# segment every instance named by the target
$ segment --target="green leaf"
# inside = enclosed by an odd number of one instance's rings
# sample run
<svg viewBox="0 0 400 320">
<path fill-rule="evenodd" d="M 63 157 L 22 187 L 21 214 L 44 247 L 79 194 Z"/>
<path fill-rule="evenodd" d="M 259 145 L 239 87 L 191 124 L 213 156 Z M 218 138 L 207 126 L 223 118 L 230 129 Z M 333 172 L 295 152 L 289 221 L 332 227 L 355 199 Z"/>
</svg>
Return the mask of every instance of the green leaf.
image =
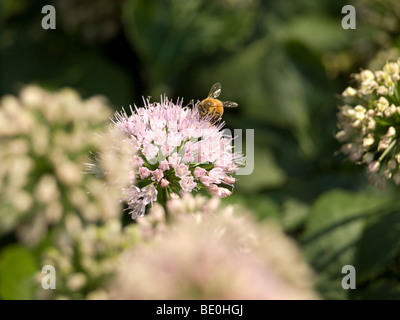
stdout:
<svg viewBox="0 0 400 320">
<path fill-rule="evenodd" d="M 318 288 L 323 296 L 330 299 L 342 299 L 347 298 L 349 291 L 342 288 L 341 281 L 344 275 L 341 272 L 343 266 L 348 265 L 355 265 L 355 260 L 357 245 L 365 223 L 365 218 L 379 209 L 387 200 L 380 193 L 365 192 L 352 192 L 340 190 L 334 190 L 322 195 L 314 204 L 312 208 L 311 213 L 306 223 L 306 229 L 303 238 L 302 244 L 306 258 L 314 268 L 318 275 L 316 280 Z"/>
<path fill-rule="evenodd" d="M 357 281 L 364 281 L 372 278 L 380 272 L 384 270 L 399 251 L 400 245 L 400 215 L 398 211 L 394 211 L 387 213 L 374 215 L 369 218 L 366 223 L 366 226 L 362 235 L 358 250 L 356 267 L 357 273 Z"/>
<path fill-rule="evenodd" d="M 291 20 L 286 26 L 279 30 L 278 35 L 285 40 L 296 40 L 303 43 L 317 51 L 322 51 L 337 50 L 341 48 L 344 48 L 348 45 L 350 34 L 343 31 L 340 21 L 335 18 L 330 17 L 326 15 L 312 13 L 305 15 L 299 15 Z"/>
<path fill-rule="evenodd" d="M 13 17 L 16 16 L 25 10 L 28 6 L 28 1 L 26 0 L 3 0 L 0 5 L 0 10 L 2 17 L 2 21 L 3 19 L 5 20 Z"/>
<path fill-rule="evenodd" d="M 364 292 L 361 296 L 362 299 L 369 300 L 400 300 L 400 283 L 393 280 L 382 279 L 375 283 Z"/>
<path fill-rule="evenodd" d="M 163 0 L 152 2 L 143 2 L 132 0 L 126 0 L 123 5 L 122 15 L 125 33 L 138 54 L 141 63 L 145 66 L 146 78 L 157 91 L 163 88 L 162 84 L 170 84 L 192 63 L 198 58 L 208 53 L 222 49 L 233 50 L 250 36 L 256 22 L 256 6 L 249 3 L 238 6 L 225 5 L 219 1 L 194 0 L 190 1 L 182 0 Z"/>
<path fill-rule="evenodd" d="M 13 245 L 5 248 L 0 255 L 0 299 L 13 300 L 19 299 L 24 300 L 33 299 L 34 293 L 33 277 L 38 270 L 38 267 L 32 254 L 20 245 Z"/>
<path fill-rule="evenodd" d="M 232 204 L 230 205 L 237 205 L 242 207 L 248 209 L 255 214 L 256 218 L 260 220 L 267 219 L 279 220 L 280 214 L 278 205 L 271 199 L 267 197 L 260 195 L 244 195 L 238 192 L 234 191 L 232 195 L 221 200 L 224 205 Z"/>
<path fill-rule="evenodd" d="M 282 222 L 285 229 L 286 230 L 290 231 L 300 227 L 304 222 L 310 210 L 309 206 L 302 202 L 296 199 L 291 198 L 286 200 L 283 204 L 283 211 Z"/>
<path fill-rule="evenodd" d="M 261 189 L 266 188 L 270 188 L 277 187 L 281 185 L 285 182 L 286 178 L 284 171 L 280 169 L 275 160 L 272 153 L 265 149 L 258 149 L 254 156 L 254 170 L 250 175 L 234 176 L 238 179 L 235 185 L 238 190 L 244 191 L 252 193 Z M 253 155 L 248 155 L 246 156 L 250 157 Z M 247 150 L 244 147 L 243 150 Z"/>
</svg>

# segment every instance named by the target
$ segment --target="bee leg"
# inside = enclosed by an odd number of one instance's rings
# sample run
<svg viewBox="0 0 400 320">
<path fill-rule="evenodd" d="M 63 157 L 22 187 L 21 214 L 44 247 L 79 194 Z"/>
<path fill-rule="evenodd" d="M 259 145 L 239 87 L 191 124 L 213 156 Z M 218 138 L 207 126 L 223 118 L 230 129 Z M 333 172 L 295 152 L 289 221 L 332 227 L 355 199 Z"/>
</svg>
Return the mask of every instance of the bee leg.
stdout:
<svg viewBox="0 0 400 320">
<path fill-rule="evenodd" d="M 208 113 L 208 111 L 206 107 L 202 106 L 201 107 L 201 112 L 202 116 L 206 116 Z"/>
<path fill-rule="evenodd" d="M 213 113 L 212 118 L 211 116 L 210 122 L 214 125 L 220 121 L 221 120 L 221 116 L 220 118 L 217 114 Z"/>
</svg>

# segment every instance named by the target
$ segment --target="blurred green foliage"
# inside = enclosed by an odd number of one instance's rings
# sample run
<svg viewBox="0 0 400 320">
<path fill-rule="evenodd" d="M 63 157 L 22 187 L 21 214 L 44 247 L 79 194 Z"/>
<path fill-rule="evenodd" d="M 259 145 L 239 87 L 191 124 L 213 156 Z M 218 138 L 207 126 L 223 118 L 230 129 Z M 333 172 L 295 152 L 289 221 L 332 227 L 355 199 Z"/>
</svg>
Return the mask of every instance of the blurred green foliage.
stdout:
<svg viewBox="0 0 400 320">
<path fill-rule="evenodd" d="M 17 92 L 22 84 L 35 83 L 51 90 L 67 86 L 73 87 L 85 97 L 95 94 L 102 94 L 108 97 L 116 110 L 131 104 L 141 105 L 141 96 L 152 95 L 155 101 L 163 92 L 172 97 L 184 97 L 185 102 L 204 98 L 212 84 L 222 82 L 222 99 L 239 102 L 239 108 L 226 111 L 224 118 L 228 128 L 255 129 L 255 169 L 252 175 L 239 177 L 234 195 L 223 201 L 243 204 L 254 211 L 260 219 L 271 219 L 278 222 L 303 248 L 304 254 L 315 271 L 318 290 L 324 299 L 400 298 L 400 226 L 398 195 L 400 191 L 390 184 L 384 191 L 369 187 L 363 169 L 346 161 L 337 152 L 340 146 L 335 140 L 337 96 L 349 84 L 350 74 L 371 66 L 380 67 L 386 60 L 397 59 L 400 51 L 400 3 L 395 0 L 352 0 L 357 12 L 357 30 L 343 30 L 341 26 L 341 9 L 348 1 L 308 1 L 206 0 L 116 1 L 114 6 L 105 7 L 104 1 L 74 0 L 53 0 L 57 15 L 57 30 L 41 29 L 41 2 L 25 0 L 2 0 L 1 5 L 1 42 L 0 95 Z M 0 239 L 0 279 L 4 279 L 11 263 L 16 263 L 21 269 L 14 269 L 6 282 L 0 281 L 0 298 L 31 298 L 25 276 L 37 269 L 34 260 L 26 249 L 14 246 L 15 238 L 11 234 Z M 345 290 L 341 288 L 342 267 L 349 264 L 357 267 L 357 290 Z M 21 279 L 14 283 L 12 277 Z"/>
<path fill-rule="evenodd" d="M 32 276 L 39 268 L 33 254 L 26 249 L 19 245 L 11 245 L 1 251 L 0 258 L 0 297 L 3 299 L 7 299 L 11 300 L 16 299 L 26 300 L 34 298 L 34 284 Z"/>
</svg>

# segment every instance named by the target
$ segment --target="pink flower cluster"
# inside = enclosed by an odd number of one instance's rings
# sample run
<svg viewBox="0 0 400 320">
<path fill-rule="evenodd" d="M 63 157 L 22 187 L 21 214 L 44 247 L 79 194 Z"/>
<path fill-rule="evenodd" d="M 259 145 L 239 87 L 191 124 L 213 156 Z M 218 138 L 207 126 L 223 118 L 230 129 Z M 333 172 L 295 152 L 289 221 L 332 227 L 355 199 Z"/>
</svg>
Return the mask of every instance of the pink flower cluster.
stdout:
<svg viewBox="0 0 400 320">
<path fill-rule="evenodd" d="M 200 116 L 196 108 L 182 107 L 182 99 L 174 103 L 163 96 L 160 103 L 152 103 L 148 100 L 144 101 L 145 108 L 131 108 L 131 116 L 127 115 L 125 111 L 116 114 L 115 126 L 138 146 L 138 151 L 133 163 L 138 167 L 136 181 L 136 186 L 132 185 L 126 192 L 129 207 L 133 218 L 144 215 L 146 205 L 153 202 L 162 193 L 163 199 L 176 198 L 183 193 L 189 193 L 205 187 L 213 196 L 224 197 L 231 195 L 235 179 L 232 175 L 242 163 L 243 155 L 233 152 L 232 137 L 224 134 L 222 130 L 223 124 L 213 125 L 208 121 Z"/>
</svg>

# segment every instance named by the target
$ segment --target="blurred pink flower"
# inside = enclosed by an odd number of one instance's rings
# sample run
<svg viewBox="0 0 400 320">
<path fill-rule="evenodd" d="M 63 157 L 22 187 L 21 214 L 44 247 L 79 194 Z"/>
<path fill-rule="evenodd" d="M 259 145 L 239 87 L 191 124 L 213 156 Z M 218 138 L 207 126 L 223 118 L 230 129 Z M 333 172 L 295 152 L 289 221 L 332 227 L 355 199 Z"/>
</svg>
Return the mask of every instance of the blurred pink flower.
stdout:
<svg viewBox="0 0 400 320">
<path fill-rule="evenodd" d="M 129 248 L 122 254 L 116 273 L 115 281 L 110 284 L 108 291 L 110 299 L 160 299 L 164 300 L 185 299 L 229 300 L 244 299 L 319 299 L 313 288 L 313 274 L 303 259 L 297 245 L 273 224 L 261 223 L 254 220 L 251 213 L 237 206 L 222 207 L 218 198 L 208 200 L 204 197 L 194 197 L 188 193 L 180 198 L 168 201 L 167 209 L 173 222 L 167 226 L 164 209 L 156 204 L 146 216 L 138 221 L 140 232 L 149 242 Z"/>
</svg>

